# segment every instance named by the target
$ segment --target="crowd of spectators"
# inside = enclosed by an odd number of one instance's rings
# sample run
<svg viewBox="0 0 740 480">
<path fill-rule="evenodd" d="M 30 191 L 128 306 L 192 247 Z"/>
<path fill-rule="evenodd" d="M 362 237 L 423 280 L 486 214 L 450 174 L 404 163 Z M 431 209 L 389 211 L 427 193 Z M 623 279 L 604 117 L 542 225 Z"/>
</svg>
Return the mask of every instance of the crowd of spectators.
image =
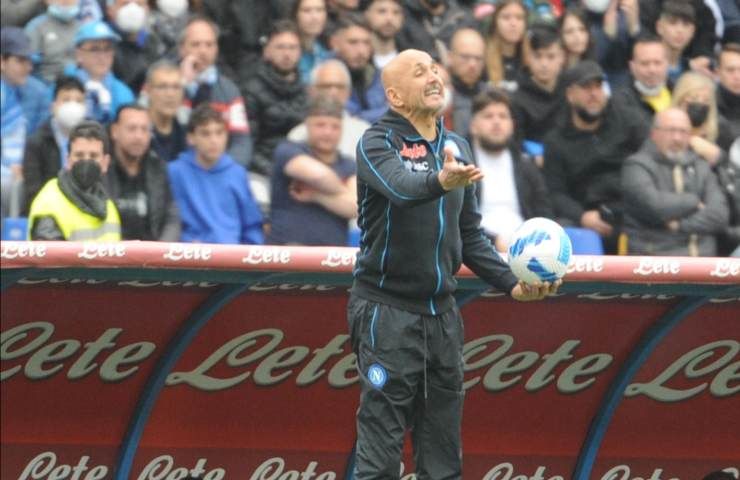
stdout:
<svg viewBox="0 0 740 480">
<path fill-rule="evenodd" d="M 33 239 L 112 238 L 166 241 L 324 245 L 347 244 L 356 214 L 356 147 L 362 133 L 388 109 L 380 72 L 404 48 L 424 49 L 438 62 L 446 80 L 444 126 L 469 141 L 476 162 L 486 174 L 477 191 L 483 227 L 499 249 L 505 249 L 512 233 L 527 218 L 542 216 L 597 234 L 606 253 L 654 255 L 740 255 L 740 6 L 731 0 L 2 0 L 2 217 L 28 217 L 28 235 Z M 413 170 L 414 152 L 399 151 L 399 160 Z M 54 203 L 65 206 L 54 214 Z"/>
</svg>

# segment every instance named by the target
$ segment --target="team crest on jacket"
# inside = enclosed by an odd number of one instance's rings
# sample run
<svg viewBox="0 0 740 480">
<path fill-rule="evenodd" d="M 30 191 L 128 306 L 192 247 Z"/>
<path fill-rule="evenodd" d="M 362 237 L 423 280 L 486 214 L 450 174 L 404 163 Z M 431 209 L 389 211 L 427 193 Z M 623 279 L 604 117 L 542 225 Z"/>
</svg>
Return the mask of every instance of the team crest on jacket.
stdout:
<svg viewBox="0 0 740 480">
<path fill-rule="evenodd" d="M 379 364 L 374 362 L 368 369 L 367 377 L 369 381 L 374 387 L 378 389 L 382 389 L 387 380 L 388 376 L 386 369 Z"/>
</svg>

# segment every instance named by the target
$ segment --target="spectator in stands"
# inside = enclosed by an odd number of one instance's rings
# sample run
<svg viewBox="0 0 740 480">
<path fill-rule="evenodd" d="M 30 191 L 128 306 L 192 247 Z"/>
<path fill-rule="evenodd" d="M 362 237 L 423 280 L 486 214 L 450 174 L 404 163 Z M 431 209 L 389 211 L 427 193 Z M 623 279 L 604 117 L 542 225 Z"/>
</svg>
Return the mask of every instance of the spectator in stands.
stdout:
<svg viewBox="0 0 740 480">
<path fill-rule="evenodd" d="M 573 66 L 582 60 L 591 59 L 595 58 L 593 39 L 590 32 L 590 23 L 586 11 L 576 5 L 568 8 L 559 20 L 559 28 L 562 40 L 562 44 L 566 51 L 566 67 Z"/>
<path fill-rule="evenodd" d="M 183 101 L 184 93 L 181 73 L 177 65 L 165 60 L 160 60 L 149 67 L 144 88 L 147 100 L 149 115 L 152 125 L 152 147 L 159 157 L 168 162 L 174 160 L 183 151 L 187 148 L 184 127 L 178 122 L 177 115 Z"/>
<path fill-rule="evenodd" d="M 711 75 L 712 66 L 717 38 L 717 30 L 716 25 L 718 21 L 722 21 L 727 29 L 729 18 L 720 18 L 724 15 L 723 8 L 724 0 L 679 0 L 689 6 L 687 10 L 693 12 L 693 18 L 691 22 L 694 26 L 694 31 L 691 40 L 685 48 L 684 55 L 688 59 L 687 64 L 692 70 Z M 664 7 L 668 0 L 640 0 L 640 12 L 641 22 L 645 30 L 656 33 L 656 25 Z M 735 2 L 735 0 L 729 0 L 729 2 Z M 713 9 L 709 6 L 713 4 Z M 718 18 L 715 14 L 720 14 Z M 669 10 L 673 9 L 672 5 Z"/>
<path fill-rule="evenodd" d="M 450 42 L 449 61 L 449 72 L 451 83 L 445 87 L 453 91 L 452 130 L 462 136 L 467 138 L 469 131 L 469 126 L 472 115 L 472 108 L 473 98 L 485 88 L 484 70 L 485 64 L 485 41 L 480 33 L 476 30 L 468 28 L 461 28 L 455 32 Z"/>
<path fill-rule="evenodd" d="M 182 223 L 181 241 L 192 242 L 238 244 L 262 244 L 263 240 L 261 211 L 253 199 L 249 185 L 249 176 L 245 168 L 234 161 L 226 151 L 228 136 L 227 125 L 222 115 L 207 104 L 202 104 L 193 110 L 187 128 L 187 140 L 192 147 L 181 154 L 178 159 L 168 164 L 168 171 L 173 195 L 178 206 Z"/>
<path fill-rule="evenodd" d="M 430 54 L 434 60 L 444 65 L 447 65 L 447 53 L 451 37 L 457 29 L 467 27 L 474 28 L 476 24 L 470 8 L 461 6 L 457 0 L 406 0 L 405 5 L 403 29 L 399 32 L 398 43 L 400 51 L 410 48 L 422 50 Z"/>
<path fill-rule="evenodd" d="M 352 82 L 352 91 L 346 108 L 351 114 L 359 117 L 371 123 L 378 119 L 387 109 L 387 104 L 380 76 L 380 72 L 372 63 L 371 31 L 363 17 L 357 14 L 348 14 L 338 20 L 336 27 L 330 41 L 332 47 L 338 59 L 345 63 L 350 71 Z"/>
<path fill-rule="evenodd" d="M 275 20 L 285 15 L 280 1 L 252 0 L 227 1 L 223 0 L 202 0 L 203 14 L 219 27 L 221 33 L 216 35 L 218 42 L 217 52 L 221 51 L 222 63 L 218 66 L 223 73 L 239 80 L 240 84 L 247 81 L 254 73 L 254 65 L 260 59 L 262 52 L 262 39 L 268 32 Z"/>
<path fill-rule="evenodd" d="M 527 19 L 528 11 L 522 0 L 502 0 L 497 6 L 493 14 L 486 39 L 486 69 L 489 82 L 494 86 L 500 87 L 510 92 L 516 90 L 518 77 L 525 60 L 528 56 L 527 45 L 524 41 L 527 25 Z"/>
<path fill-rule="evenodd" d="M 32 133 L 48 114 L 49 106 L 49 92 L 41 81 L 30 76 L 32 66 L 30 58 L 32 52 L 28 38 L 19 27 L 3 27 L 1 33 L 0 99 L 1 143 L 1 188 L 0 209 L 2 217 L 18 214 L 22 182 L 22 158 L 27 135 Z"/>
<path fill-rule="evenodd" d="M 725 231 L 718 239 L 718 255 L 723 256 L 729 255 L 740 257 L 740 136 L 738 136 L 729 149 L 729 155 L 723 158 L 714 168 L 723 191 L 727 199 L 730 211 L 729 224 Z"/>
<path fill-rule="evenodd" d="M 103 126 L 93 121 L 84 121 L 72 129 L 69 136 L 67 164 L 59 173 L 58 177 L 48 181 L 31 203 L 29 218 L 29 235 L 31 240 L 108 241 L 117 241 L 121 239 L 121 224 L 119 214 L 113 202 L 108 196 L 103 183 L 103 176 L 106 172 L 110 162 L 108 138 Z"/>
<path fill-rule="evenodd" d="M 585 60 L 563 73 L 563 84 L 569 107 L 558 119 L 554 129 L 545 137 L 544 172 L 556 216 L 580 227 L 589 228 L 600 234 L 605 243 L 605 251 L 615 254 L 622 210 L 620 173 L 624 159 L 639 149 L 646 137 L 645 129 L 638 115 L 632 109 L 608 100 L 603 87 L 606 75 L 599 65 L 591 60 Z"/>
<path fill-rule="evenodd" d="M 179 52 L 181 60 L 180 66 L 185 84 L 185 106 L 192 109 L 204 102 L 223 115 L 229 136 L 228 152 L 232 159 L 243 166 L 248 166 L 252 157 L 252 141 L 250 137 L 245 104 L 237 85 L 223 74 L 216 65 L 219 48 L 218 49 L 219 28 L 205 17 L 193 17 L 189 21 L 182 34 L 179 46 Z M 231 2 L 238 5 L 243 2 Z M 249 67 L 254 71 L 254 64 Z"/>
<path fill-rule="evenodd" d="M 312 99 L 306 120 L 308 139 L 306 143 L 283 142 L 276 148 L 271 193 L 271 229 L 266 243 L 273 244 L 329 245 L 346 245 L 348 237 L 348 220 L 355 218 L 357 214 L 357 201 L 355 172 L 356 164 L 353 160 L 341 154 L 337 149 L 341 133 L 343 108 L 341 103 L 329 97 L 316 96 Z"/>
<path fill-rule="evenodd" d="M 8 26 L 13 26 L 22 27 L 33 18 L 43 12 L 45 6 L 43 0 L 21 0 L 7 1 L 0 2 L 0 21 L 3 27 Z"/>
<path fill-rule="evenodd" d="M 335 59 L 330 59 L 317 66 L 312 73 L 308 93 L 311 98 L 320 96 L 332 98 L 346 106 L 350 96 L 351 84 L 351 79 L 349 71 L 344 63 Z M 341 131 L 341 135 L 338 148 L 341 154 L 353 160 L 355 159 L 356 147 L 361 137 L 370 125 L 366 120 L 350 115 L 345 106 L 343 110 Z M 305 120 L 290 131 L 287 138 L 294 143 L 307 142 L 308 134 Z"/>
<path fill-rule="evenodd" d="M 325 46 L 323 37 L 327 23 L 327 13 L 325 0 L 296 0 L 292 6 L 291 17 L 297 27 L 299 33 L 302 52 L 298 66 L 302 84 L 309 84 L 311 71 L 320 63 L 332 57 L 332 52 Z"/>
<path fill-rule="evenodd" d="M 150 149 L 151 134 L 151 122 L 146 108 L 133 104 L 122 106 L 110 128 L 112 151 L 112 164 L 105 177 L 107 190 L 114 202 L 120 214 L 122 235 L 123 240 L 178 241 L 180 237 L 180 223 L 177 207 L 170 192 L 166 162 L 158 157 L 154 151 Z"/>
<path fill-rule="evenodd" d="M 334 31 L 340 18 L 348 14 L 352 14 L 358 10 L 360 5 L 360 0 L 326 0 L 328 17 L 328 25 L 327 29 L 330 33 Z"/>
<path fill-rule="evenodd" d="M 156 34 L 164 45 L 166 53 L 165 55 L 175 57 L 177 53 L 177 45 L 180 34 L 184 29 L 187 23 L 190 12 L 189 4 L 188 0 L 156 0 L 156 10 L 151 12 L 152 21 L 151 26 L 152 31 Z"/>
<path fill-rule="evenodd" d="M 55 86 L 53 103 L 50 108 L 52 114 L 50 119 L 46 122 L 27 140 L 23 160 L 24 202 L 22 210 L 23 214 L 27 215 L 32 201 L 46 182 L 57 176 L 59 171 L 67 166 L 68 144 L 69 135 L 72 129 L 84 120 L 86 115 L 85 90 L 81 82 L 75 77 L 62 76 L 58 78 Z"/>
<path fill-rule="evenodd" d="M 286 136 L 291 129 L 303 120 L 306 110 L 306 92 L 300 79 L 297 68 L 301 53 L 300 40 L 297 28 L 291 20 L 277 20 L 267 38 L 263 53 L 263 59 L 255 66 L 256 72 L 244 87 L 244 93 L 250 114 L 249 120 L 251 133 L 254 140 L 254 155 L 249 167 L 251 171 L 266 176 L 271 174 L 273 152 L 278 143 Z"/>
<path fill-rule="evenodd" d="M 100 123 L 107 124 L 113 119 L 119 107 L 134 101 L 134 96 L 130 88 L 110 72 L 114 61 L 114 44 L 121 39 L 107 24 L 101 21 L 94 21 L 82 25 L 77 32 L 75 39 L 76 51 L 75 49 L 76 66 L 68 66 L 64 73 L 77 77 L 85 86 L 88 115 Z"/>
<path fill-rule="evenodd" d="M 404 24 L 403 6 L 401 0 L 373 0 L 366 2 L 365 17 L 372 32 L 373 62 L 376 67 L 381 70 L 398 54 L 399 50 L 397 45 L 396 38 Z"/>
<path fill-rule="evenodd" d="M 715 471 L 706 475 L 702 480 L 737 480 L 737 477 L 730 473 L 725 471 Z"/>
<path fill-rule="evenodd" d="M 521 224 L 524 220 L 534 217 L 554 217 L 543 177 L 534 163 L 523 157 L 514 139 L 514 124 L 509 97 L 503 90 L 490 88 L 476 96 L 473 102 L 473 117 L 470 127 L 474 160 L 485 175 L 476 192 L 482 217 L 481 225 L 489 236 L 493 239 L 498 250 L 503 252 L 508 248 L 510 236 Z"/>
<path fill-rule="evenodd" d="M 696 20 L 694 7 L 690 3 L 679 0 L 664 0 L 660 15 L 655 25 L 656 31 L 667 47 L 669 62 L 669 83 L 674 84 L 682 73 L 689 69 L 689 60 L 687 48 L 693 37 L 696 30 Z"/>
<path fill-rule="evenodd" d="M 554 126 L 555 120 L 565 107 L 563 89 L 559 79 L 565 63 L 565 52 L 562 46 L 560 37 L 555 27 L 550 25 L 538 25 L 531 28 L 527 38 L 529 54 L 526 67 L 520 76 L 519 87 L 511 96 L 518 138 L 534 142 L 541 143 L 546 135 Z M 531 153 L 539 154 L 539 151 Z"/>
<path fill-rule="evenodd" d="M 20 103 L 26 126 L 26 133 L 30 136 L 48 118 L 51 99 L 51 92 L 44 83 L 31 75 L 31 58 L 32 50 L 27 36 L 21 29 L 14 27 L 4 27 L 2 31 L 2 81 L 6 90 L 6 95 L 15 95 Z"/>
<path fill-rule="evenodd" d="M 639 34 L 641 29 L 638 0 L 615 0 L 607 2 L 586 2 L 591 25 L 591 33 L 594 43 L 595 58 L 605 70 L 609 83 L 613 87 L 622 85 L 628 81 L 628 64 L 632 42 Z"/>
<path fill-rule="evenodd" d="M 644 255 L 715 256 L 717 252 L 717 234 L 723 232 L 728 223 L 728 208 L 725 197 L 710 166 L 689 148 L 691 125 L 689 116 L 683 111 L 675 107 L 656 114 L 650 137 L 641 150 L 626 160 L 622 175 L 622 185 L 625 209 L 624 230 L 628 238 L 628 254 Z"/>
<path fill-rule="evenodd" d="M 30 39 L 32 49 L 35 55 L 35 74 L 47 84 L 51 85 L 64 70 L 65 66 L 74 62 L 75 35 L 81 23 L 77 18 L 80 12 L 79 0 L 47 0 L 48 6 L 46 12 L 36 17 L 24 28 Z"/>
<path fill-rule="evenodd" d="M 150 10 L 148 0 L 106 0 L 106 10 L 109 21 L 120 34 L 121 40 L 116 43 L 113 70 L 114 74 L 130 87 L 135 92 L 139 92 L 144 82 L 148 66 L 162 57 L 168 49 L 156 33 L 151 29 Z"/>
<path fill-rule="evenodd" d="M 642 115 L 646 129 L 651 125 L 654 114 L 668 108 L 671 103 L 671 93 L 667 83 L 668 77 L 668 61 L 667 48 L 660 38 L 646 33 L 635 41 L 629 66 L 631 75 L 630 81 L 618 89 L 614 94 L 615 101 L 629 105 Z"/>
<path fill-rule="evenodd" d="M 720 114 L 726 118 L 728 122 L 729 132 L 729 138 L 735 138 L 740 137 L 740 43 L 726 43 L 719 54 L 717 72 L 718 70 L 719 82 L 717 96 L 717 103 Z"/>
<path fill-rule="evenodd" d="M 690 71 L 683 74 L 675 85 L 673 96 L 673 104 L 687 113 L 691 122 L 692 132 L 690 143 L 692 149 L 713 166 L 719 162 L 734 139 L 726 138 L 729 136 L 727 122 L 719 115 L 716 100 L 716 85 L 713 80 L 699 73 Z M 724 147 L 720 146 L 720 142 Z"/>
</svg>

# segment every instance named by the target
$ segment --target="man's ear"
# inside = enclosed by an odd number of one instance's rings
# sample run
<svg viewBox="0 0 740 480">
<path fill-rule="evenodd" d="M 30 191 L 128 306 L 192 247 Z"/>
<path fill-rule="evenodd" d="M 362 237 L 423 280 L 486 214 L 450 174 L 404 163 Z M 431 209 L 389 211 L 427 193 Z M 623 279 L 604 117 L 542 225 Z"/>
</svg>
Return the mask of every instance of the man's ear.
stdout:
<svg viewBox="0 0 740 480">
<path fill-rule="evenodd" d="M 398 108 L 402 107 L 405 104 L 397 91 L 394 87 L 390 87 L 386 89 L 386 98 L 388 99 L 388 103 L 392 106 Z"/>
</svg>

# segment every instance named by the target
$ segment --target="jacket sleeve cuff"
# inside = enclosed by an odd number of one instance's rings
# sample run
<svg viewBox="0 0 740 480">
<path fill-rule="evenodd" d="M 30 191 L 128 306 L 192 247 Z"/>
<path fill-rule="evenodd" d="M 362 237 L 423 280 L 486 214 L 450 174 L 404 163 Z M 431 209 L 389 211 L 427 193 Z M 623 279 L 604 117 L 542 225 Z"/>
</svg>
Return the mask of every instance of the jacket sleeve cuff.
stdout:
<svg viewBox="0 0 740 480">
<path fill-rule="evenodd" d="M 428 189 L 433 195 L 440 196 L 446 193 L 446 190 L 442 186 L 439 180 L 437 171 L 429 171 L 426 181 Z"/>
</svg>

